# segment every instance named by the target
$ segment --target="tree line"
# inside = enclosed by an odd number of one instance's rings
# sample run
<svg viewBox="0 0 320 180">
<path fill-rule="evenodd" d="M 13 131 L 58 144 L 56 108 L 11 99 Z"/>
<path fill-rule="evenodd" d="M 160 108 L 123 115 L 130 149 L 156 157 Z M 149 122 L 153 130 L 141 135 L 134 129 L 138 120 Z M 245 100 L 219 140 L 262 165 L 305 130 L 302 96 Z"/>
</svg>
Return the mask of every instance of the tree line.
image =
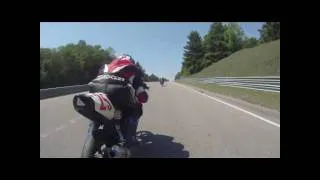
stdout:
<svg viewBox="0 0 320 180">
<path fill-rule="evenodd" d="M 96 77 L 99 69 L 102 65 L 106 63 L 110 63 L 115 57 L 115 51 L 111 47 L 104 49 L 99 45 L 89 45 L 83 40 L 81 40 L 76 44 L 71 43 L 57 48 L 40 48 L 40 89 L 45 88 L 67 86 L 85 84 L 89 82 Z M 159 77 L 154 74 L 148 75 L 143 68 L 139 62 L 135 63 L 143 70 L 144 74 L 144 80 L 148 82 L 149 81 L 159 81 Z"/>
<path fill-rule="evenodd" d="M 141 66 L 139 62 L 136 63 L 136 64 L 142 71 L 145 75 L 144 77 L 144 81 L 149 82 L 160 81 L 160 78 L 154 74 L 153 73 L 150 75 L 148 75 L 145 71 L 145 69 Z M 167 79 L 164 80 L 168 81 Z"/>
<path fill-rule="evenodd" d="M 260 34 L 260 38 L 258 39 L 251 37 L 246 36 L 243 30 L 238 23 L 232 23 L 224 24 L 220 22 L 215 22 L 211 24 L 211 25 L 207 34 L 202 39 L 197 31 L 191 31 L 187 38 L 188 39 L 187 43 L 184 47 L 183 61 L 181 71 L 176 74 L 175 79 L 178 79 L 182 76 L 188 76 L 198 72 L 216 62 L 230 55 L 235 52 L 245 48 L 251 48 L 263 43 L 275 40 L 280 39 L 280 22 L 267 22 L 262 25 L 261 29 L 258 30 Z"/>
</svg>

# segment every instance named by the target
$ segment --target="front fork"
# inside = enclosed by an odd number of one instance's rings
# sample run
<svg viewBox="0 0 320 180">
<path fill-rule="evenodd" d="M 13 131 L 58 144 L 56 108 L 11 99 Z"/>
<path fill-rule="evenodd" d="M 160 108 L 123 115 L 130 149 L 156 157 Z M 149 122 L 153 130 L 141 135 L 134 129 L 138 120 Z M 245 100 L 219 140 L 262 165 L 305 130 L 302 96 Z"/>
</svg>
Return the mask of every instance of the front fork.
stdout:
<svg viewBox="0 0 320 180">
<path fill-rule="evenodd" d="M 129 148 L 133 145 L 133 139 L 135 142 L 137 128 L 138 126 L 139 119 L 142 115 L 142 105 L 139 105 L 134 114 L 131 115 L 123 124 L 116 120 L 115 127 L 116 130 L 119 138 L 119 142 L 118 145 L 122 148 L 128 153 L 126 156 L 126 157 L 131 155 Z M 109 156 L 111 148 L 104 147 L 104 153 L 107 153 Z"/>
<path fill-rule="evenodd" d="M 109 147 L 104 146 L 102 150 L 103 154 L 103 156 L 105 156 L 109 158 L 130 158 L 131 156 L 131 152 L 128 145 L 130 144 L 130 134 L 127 135 L 125 139 L 124 135 L 125 134 L 123 134 L 119 123 L 118 122 L 115 124 L 115 128 L 117 132 L 119 139 L 119 143 L 113 146 L 113 147 L 107 148 Z M 120 153 L 116 156 L 114 155 L 117 155 L 113 153 L 116 153 L 112 151 L 112 148 L 115 147 L 117 149 L 117 153 Z"/>
</svg>

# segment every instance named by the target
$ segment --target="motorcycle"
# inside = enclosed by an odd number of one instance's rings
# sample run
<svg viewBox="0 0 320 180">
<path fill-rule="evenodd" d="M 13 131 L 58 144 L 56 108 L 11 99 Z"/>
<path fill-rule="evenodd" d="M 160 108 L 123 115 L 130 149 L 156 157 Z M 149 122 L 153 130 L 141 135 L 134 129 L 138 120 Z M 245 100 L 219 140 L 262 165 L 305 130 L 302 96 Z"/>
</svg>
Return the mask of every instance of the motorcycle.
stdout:
<svg viewBox="0 0 320 180">
<path fill-rule="evenodd" d="M 164 80 L 162 78 L 160 81 L 160 84 L 163 88 L 164 84 Z"/>
<path fill-rule="evenodd" d="M 89 119 L 91 122 L 88 132 L 87 138 L 83 148 L 81 157 L 84 158 L 92 157 L 93 158 L 131 158 L 131 153 L 130 149 L 132 146 L 131 139 L 130 135 L 135 134 L 136 127 L 138 122 L 134 122 L 132 116 L 131 118 L 133 109 L 116 109 L 106 94 L 98 92 L 99 93 L 90 93 L 75 95 L 73 99 L 73 105 L 75 110 L 82 115 Z M 94 148 L 94 156 L 89 155 L 90 148 Z M 147 85 L 143 85 L 148 89 Z"/>
</svg>

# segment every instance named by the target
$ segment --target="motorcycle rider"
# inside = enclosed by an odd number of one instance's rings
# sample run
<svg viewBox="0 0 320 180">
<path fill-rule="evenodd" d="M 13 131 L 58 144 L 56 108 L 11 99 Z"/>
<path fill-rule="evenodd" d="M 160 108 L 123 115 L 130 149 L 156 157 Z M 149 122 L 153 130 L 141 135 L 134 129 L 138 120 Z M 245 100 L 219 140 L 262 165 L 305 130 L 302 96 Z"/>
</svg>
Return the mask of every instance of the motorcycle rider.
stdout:
<svg viewBox="0 0 320 180">
<path fill-rule="evenodd" d="M 163 87 L 164 83 L 164 78 L 162 76 L 160 79 L 160 83 Z"/>
<path fill-rule="evenodd" d="M 116 108 L 125 109 L 131 109 L 132 111 L 129 121 L 133 122 L 133 127 L 131 126 L 128 133 L 125 137 L 129 144 L 135 143 L 136 139 L 135 135 L 139 118 L 143 115 L 142 108 L 142 104 L 148 102 L 148 95 L 146 91 L 148 87 L 143 81 L 143 74 L 142 70 L 137 67 L 134 60 L 129 54 L 125 54 L 114 59 L 110 64 L 105 64 L 99 69 L 98 76 L 93 80 L 89 84 L 89 93 L 102 92 L 106 94 Z M 95 143 L 94 135 L 99 128 L 99 124 L 91 122 L 89 126 L 88 135 L 85 143 L 85 147 L 82 153 L 82 157 L 93 157 L 96 151 L 98 147 Z M 132 94 L 132 87 L 135 91 L 135 94 Z"/>
</svg>

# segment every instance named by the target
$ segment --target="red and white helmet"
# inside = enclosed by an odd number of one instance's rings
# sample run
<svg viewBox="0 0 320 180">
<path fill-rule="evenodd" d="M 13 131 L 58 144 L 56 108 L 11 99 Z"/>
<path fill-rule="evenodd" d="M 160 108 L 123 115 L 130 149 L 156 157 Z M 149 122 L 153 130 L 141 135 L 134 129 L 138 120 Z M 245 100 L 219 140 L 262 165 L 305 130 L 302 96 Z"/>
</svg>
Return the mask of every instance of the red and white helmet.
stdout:
<svg viewBox="0 0 320 180">
<path fill-rule="evenodd" d="M 132 58 L 133 57 L 127 54 L 123 54 L 119 56 L 115 59 L 124 60 L 128 60 L 132 63 L 135 64 L 135 60 Z"/>
</svg>

